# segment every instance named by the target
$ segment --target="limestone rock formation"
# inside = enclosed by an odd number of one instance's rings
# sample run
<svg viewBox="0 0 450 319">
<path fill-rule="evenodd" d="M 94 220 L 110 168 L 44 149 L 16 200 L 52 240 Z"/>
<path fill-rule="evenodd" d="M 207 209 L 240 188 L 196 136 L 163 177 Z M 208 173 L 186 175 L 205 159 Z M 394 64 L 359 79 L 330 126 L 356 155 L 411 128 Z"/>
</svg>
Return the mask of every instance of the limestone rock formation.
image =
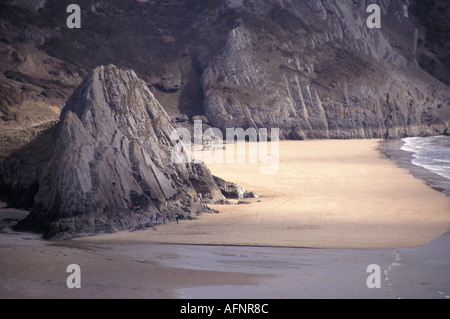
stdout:
<svg viewBox="0 0 450 319">
<path fill-rule="evenodd" d="M 33 197 L 27 199 L 34 204 L 30 216 L 18 224 L 18 229 L 42 232 L 45 238 L 68 238 L 124 230 L 137 229 L 151 225 L 156 215 L 165 216 L 172 220 L 177 213 L 183 219 L 204 210 L 200 197 L 213 203 L 224 199 L 211 174 L 204 164 L 185 163 L 176 164 L 171 161 L 171 153 L 177 141 L 172 134 L 174 130 L 167 114 L 143 81 L 139 79 L 133 71 L 123 71 L 112 65 L 98 67 L 93 70 L 68 100 L 62 111 L 58 127 L 51 133 L 40 160 L 38 154 L 39 150 L 31 148 L 2 163 L 0 170 L 2 189 L 12 195 L 24 191 Z"/>
<path fill-rule="evenodd" d="M 11 0 L 0 3 L 0 98 L 0 124 L 11 126 L 39 122 L 56 115 L 52 112 L 67 99 L 86 73 L 97 66 L 111 63 L 123 68 L 132 68 L 144 80 L 171 117 L 174 125 L 188 126 L 196 116 L 207 116 L 208 125 L 221 128 L 234 127 L 248 127 L 281 128 L 281 138 L 303 139 L 312 138 L 396 138 L 406 136 L 441 134 L 450 123 L 449 86 L 450 81 L 449 36 L 450 9 L 448 0 L 392 0 L 380 1 L 358 0 L 311 0 L 141 1 L 115 1 L 81 0 L 77 3 L 82 9 L 82 28 L 75 31 L 65 27 L 67 2 L 38 0 L 32 1 Z M 381 9 L 381 29 L 369 29 L 366 24 L 368 5 L 379 2 Z"/>
<path fill-rule="evenodd" d="M 223 47 L 213 58 L 203 60 L 202 86 L 204 94 L 204 111 L 211 125 L 224 129 L 228 127 L 280 128 L 282 137 L 294 139 L 329 138 L 395 138 L 409 136 L 441 134 L 450 122 L 450 88 L 422 70 L 417 62 L 419 29 L 414 25 L 414 19 L 408 16 L 408 5 L 398 1 L 387 1 L 382 4 L 382 29 L 369 29 L 366 25 L 368 1 L 342 1 L 261 1 L 250 4 L 246 1 L 228 1 L 223 11 L 231 11 L 242 18 L 228 34 Z"/>
</svg>

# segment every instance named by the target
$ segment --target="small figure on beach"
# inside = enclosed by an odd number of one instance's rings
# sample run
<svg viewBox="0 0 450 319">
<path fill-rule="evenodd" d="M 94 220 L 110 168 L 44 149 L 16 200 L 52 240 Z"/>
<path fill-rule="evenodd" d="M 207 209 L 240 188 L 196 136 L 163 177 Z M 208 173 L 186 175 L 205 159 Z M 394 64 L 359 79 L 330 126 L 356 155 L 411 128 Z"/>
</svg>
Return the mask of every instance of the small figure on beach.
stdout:
<svg viewBox="0 0 450 319">
<path fill-rule="evenodd" d="M 158 225 L 158 223 L 159 215 L 156 215 L 156 225 Z"/>
<path fill-rule="evenodd" d="M 179 218 L 177 213 L 175 216 L 177 224 L 178 224 Z"/>
<path fill-rule="evenodd" d="M 163 216 L 163 221 L 165 225 L 166 223 L 166 216 Z"/>
</svg>

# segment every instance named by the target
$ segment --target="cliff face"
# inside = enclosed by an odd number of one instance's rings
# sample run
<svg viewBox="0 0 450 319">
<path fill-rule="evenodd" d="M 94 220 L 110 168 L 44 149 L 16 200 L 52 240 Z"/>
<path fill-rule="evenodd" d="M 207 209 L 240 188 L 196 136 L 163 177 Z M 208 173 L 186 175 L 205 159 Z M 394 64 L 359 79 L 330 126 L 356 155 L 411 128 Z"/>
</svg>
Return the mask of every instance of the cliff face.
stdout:
<svg viewBox="0 0 450 319">
<path fill-rule="evenodd" d="M 23 192 L 31 194 L 32 211 L 26 219 L 17 226 L 21 229 L 43 232 L 46 238 L 68 238 L 98 233 L 141 228 L 151 225 L 157 214 L 173 219 L 177 213 L 181 219 L 205 210 L 199 196 L 205 201 L 216 202 L 224 199 L 211 174 L 204 164 L 183 163 L 173 164 L 171 158 L 172 149 L 177 143 L 171 135 L 174 130 L 166 113 L 142 80 L 132 71 L 123 71 L 111 65 L 106 67 L 100 67 L 91 72 L 67 102 L 62 111 L 59 126 L 49 135 L 45 151 L 29 148 L 1 164 L 2 190 L 11 197 Z"/>
<path fill-rule="evenodd" d="M 82 29 L 70 30 L 65 25 L 67 1 L 32 1 L 14 1 L 1 4 L 0 26 L 3 40 L 0 44 L 3 58 L 1 79 L 4 98 L 1 107 L 3 124 L 24 123 L 38 117 L 52 117 L 45 105 L 59 105 L 85 73 L 98 65 L 113 63 L 121 67 L 134 69 L 145 81 L 171 117 L 174 125 L 185 125 L 196 115 L 206 115 L 212 127 L 279 127 L 283 138 L 344 138 L 399 137 L 409 135 L 429 135 L 442 133 L 450 121 L 448 76 L 449 72 L 448 23 L 450 16 L 447 2 L 439 0 L 415 1 L 390 0 L 381 2 L 381 29 L 368 29 L 366 7 L 374 1 L 354 0 L 287 1 L 283 0 L 171 1 L 106 1 L 82 0 L 78 2 L 82 10 Z"/>
<path fill-rule="evenodd" d="M 400 1 L 383 2 L 382 29 L 370 29 L 366 27 L 366 9 L 368 1 L 266 1 L 264 5 L 245 6 L 247 2 L 233 1 L 234 7 L 242 18 L 228 35 L 223 49 L 213 58 L 205 62 L 202 78 L 202 85 L 205 96 L 204 109 L 212 125 L 222 128 L 237 126 L 246 127 L 280 127 L 285 138 L 303 139 L 312 138 L 392 138 L 415 135 L 441 134 L 449 122 L 450 95 L 448 87 L 420 69 L 416 59 L 416 45 L 414 37 L 418 38 L 418 31 Z M 268 21 L 262 17 L 272 17 Z"/>
</svg>

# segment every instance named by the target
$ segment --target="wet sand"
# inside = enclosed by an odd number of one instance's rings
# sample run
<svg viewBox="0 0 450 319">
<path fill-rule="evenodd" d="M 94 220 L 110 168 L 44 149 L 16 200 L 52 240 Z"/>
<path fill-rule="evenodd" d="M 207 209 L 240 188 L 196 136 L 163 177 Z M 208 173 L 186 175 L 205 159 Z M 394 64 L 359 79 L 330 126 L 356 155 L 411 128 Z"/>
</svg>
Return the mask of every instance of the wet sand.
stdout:
<svg viewBox="0 0 450 319">
<path fill-rule="evenodd" d="M 190 299 L 380 299 L 407 298 L 450 299 L 450 259 L 447 253 L 450 233 L 442 236 L 424 246 L 391 250 L 313 249 L 297 248 L 195 245 L 151 244 L 147 243 L 95 243 L 72 241 L 59 242 L 42 240 L 38 235 L 32 234 L 11 232 L 0 234 L 0 298 L 80 298 L 84 299 L 105 298 L 171 299 L 175 298 Z M 66 272 L 67 266 L 75 262 L 81 268 L 81 289 L 67 289 L 66 280 L 70 274 Z M 368 276 L 367 267 L 373 264 L 380 265 L 380 288 L 369 289 L 366 283 Z"/>
<path fill-rule="evenodd" d="M 214 174 L 260 194 L 247 205 L 213 206 L 221 213 L 201 216 L 196 220 L 158 226 L 156 230 L 147 230 L 103 235 L 66 241 L 43 241 L 37 234 L 13 232 L 6 227 L 0 234 L 0 298 L 409 298 L 450 298 L 450 269 L 448 235 L 450 220 L 450 199 L 394 165 L 378 151 L 379 141 L 329 141 L 281 142 L 280 165 L 277 175 L 261 175 L 257 164 L 208 164 Z M 380 289 L 368 289 L 366 267 L 371 264 L 378 264 L 382 270 L 382 284 Z M 70 289 L 66 287 L 67 266 L 74 263 L 81 267 L 81 289 Z M 23 218 L 27 212 L 0 209 L 1 218 Z"/>
<path fill-rule="evenodd" d="M 183 263 L 174 266 L 161 264 L 165 260 L 182 260 L 182 255 L 162 245 L 135 245 L 105 244 L 99 245 L 86 243 L 80 244 L 70 241 L 65 242 L 43 241 L 39 235 L 13 232 L 0 234 L 0 298 L 81 298 L 85 299 L 100 298 L 150 298 L 155 299 L 162 298 L 166 299 L 179 297 L 175 290 L 185 287 L 199 287 L 209 285 L 217 286 L 224 285 L 249 285 L 256 284 L 261 275 L 236 272 L 219 271 L 212 269 L 197 270 L 179 266 Z M 81 289 L 68 289 L 66 282 L 68 277 L 67 266 L 72 264 L 80 265 L 81 272 Z"/>
</svg>

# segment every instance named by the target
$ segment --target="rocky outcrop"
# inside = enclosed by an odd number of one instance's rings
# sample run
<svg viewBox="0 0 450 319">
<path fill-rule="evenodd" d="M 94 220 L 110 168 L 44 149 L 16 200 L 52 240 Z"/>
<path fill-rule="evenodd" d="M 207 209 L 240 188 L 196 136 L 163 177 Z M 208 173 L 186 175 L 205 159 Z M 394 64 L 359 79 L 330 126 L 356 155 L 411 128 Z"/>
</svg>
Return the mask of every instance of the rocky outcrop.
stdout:
<svg viewBox="0 0 450 319">
<path fill-rule="evenodd" d="M 94 69 L 68 100 L 62 111 L 59 125 L 48 138 L 53 142 L 41 147 L 48 147 L 38 158 L 38 149 L 28 149 L 3 162 L 0 169 L 2 189 L 11 195 L 23 190 L 25 194 L 32 194 L 32 210 L 29 216 L 18 224 L 17 229 L 43 232 L 45 238 L 69 238 L 107 232 L 135 229 L 150 226 L 157 215 L 174 219 L 176 213 L 183 219 L 205 210 L 201 198 L 210 202 L 220 201 L 224 199 L 211 174 L 204 164 L 185 163 L 176 164 L 171 161 L 172 150 L 178 142 L 172 134 L 174 130 L 167 114 L 141 79 L 132 71 L 124 71 L 111 65 Z"/>
<path fill-rule="evenodd" d="M 246 190 L 242 187 L 234 183 L 230 182 L 228 182 L 218 177 L 214 176 L 214 180 L 221 192 L 226 198 L 233 199 L 254 198 L 258 197 L 255 193 L 250 191 L 250 192 Z"/>
</svg>

